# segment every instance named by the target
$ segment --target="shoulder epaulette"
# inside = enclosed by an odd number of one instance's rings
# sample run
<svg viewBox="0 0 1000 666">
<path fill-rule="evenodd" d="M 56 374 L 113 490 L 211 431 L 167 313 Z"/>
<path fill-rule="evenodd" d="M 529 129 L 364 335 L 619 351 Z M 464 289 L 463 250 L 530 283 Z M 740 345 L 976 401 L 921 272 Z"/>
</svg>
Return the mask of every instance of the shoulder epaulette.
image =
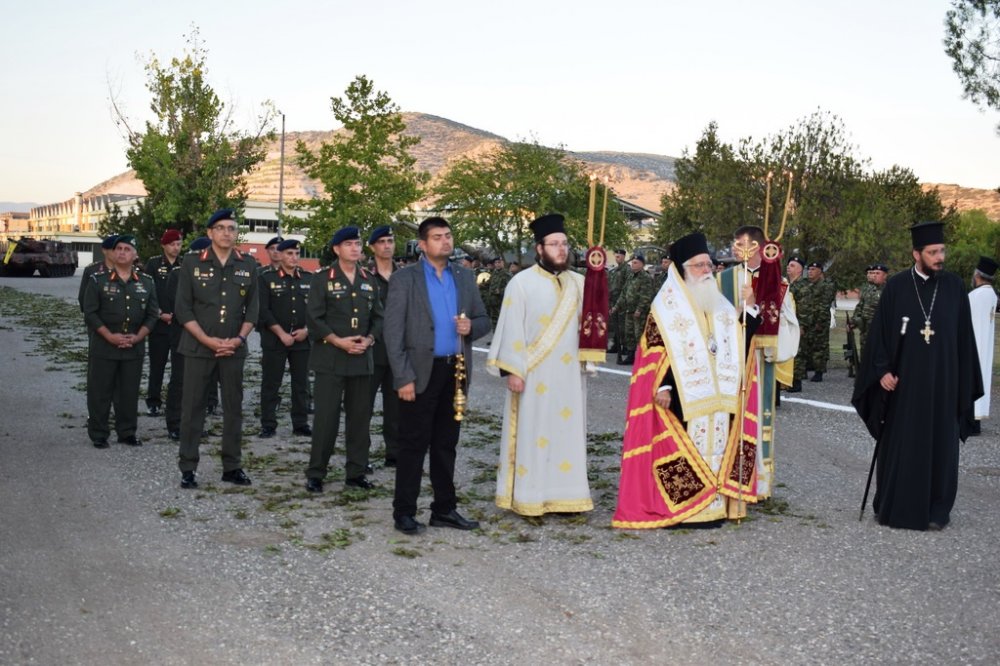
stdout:
<svg viewBox="0 0 1000 666">
<path fill-rule="evenodd" d="M 199 257 L 201 261 L 205 261 L 208 260 L 209 252 L 209 248 L 206 248 L 200 253 Z"/>
</svg>

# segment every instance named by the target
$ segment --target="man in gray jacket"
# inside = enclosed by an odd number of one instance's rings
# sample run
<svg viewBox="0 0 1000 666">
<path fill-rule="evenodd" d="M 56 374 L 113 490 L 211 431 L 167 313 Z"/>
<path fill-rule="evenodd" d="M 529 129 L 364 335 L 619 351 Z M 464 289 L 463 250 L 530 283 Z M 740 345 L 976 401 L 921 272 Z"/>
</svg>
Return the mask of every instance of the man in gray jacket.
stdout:
<svg viewBox="0 0 1000 666">
<path fill-rule="evenodd" d="M 395 386 L 400 398 L 399 421 L 408 427 L 400 430 L 393 514 L 396 530 L 413 535 L 425 529 L 415 518 L 425 456 L 430 452 L 430 474 L 434 497 L 431 506 L 430 526 L 469 530 L 478 528 L 478 522 L 467 520 L 458 513 L 454 481 L 456 447 L 460 430 L 453 404 L 456 388 L 456 355 L 464 354 L 466 391 L 472 363 L 472 341 L 490 332 L 490 321 L 470 270 L 449 263 L 453 242 L 450 226 L 444 218 L 434 217 L 423 220 L 418 229 L 421 258 L 418 263 L 397 271 L 389 281 L 383 332 Z"/>
</svg>

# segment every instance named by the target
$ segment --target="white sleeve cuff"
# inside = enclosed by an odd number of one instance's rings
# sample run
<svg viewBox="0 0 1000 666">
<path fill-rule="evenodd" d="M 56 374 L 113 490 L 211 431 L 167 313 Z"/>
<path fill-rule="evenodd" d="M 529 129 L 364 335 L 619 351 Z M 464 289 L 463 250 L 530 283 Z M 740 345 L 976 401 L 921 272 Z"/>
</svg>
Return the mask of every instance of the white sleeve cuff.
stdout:
<svg viewBox="0 0 1000 666">
<path fill-rule="evenodd" d="M 672 386 L 668 385 L 662 385 L 664 386 L 660 386 L 657 390 L 657 393 L 661 392 L 666 391 L 672 390 Z"/>
</svg>

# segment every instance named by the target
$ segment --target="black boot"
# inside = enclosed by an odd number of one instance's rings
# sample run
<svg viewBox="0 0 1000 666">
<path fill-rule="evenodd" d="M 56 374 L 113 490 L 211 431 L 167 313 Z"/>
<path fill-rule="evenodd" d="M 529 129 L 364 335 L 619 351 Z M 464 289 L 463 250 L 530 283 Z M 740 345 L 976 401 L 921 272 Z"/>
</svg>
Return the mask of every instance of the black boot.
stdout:
<svg viewBox="0 0 1000 666">
<path fill-rule="evenodd" d="M 787 389 L 787 392 L 792 393 L 797 393 L 802 391 L 801 379 L 794 379 L 791 387 Z"/>
<path fill-rule="evenodd" d="M 823 380 L 823 374 L 825 374 L 821 371 L 815 371 L 811 379 L 812 382 L 822 382 Z"/>
</svg>

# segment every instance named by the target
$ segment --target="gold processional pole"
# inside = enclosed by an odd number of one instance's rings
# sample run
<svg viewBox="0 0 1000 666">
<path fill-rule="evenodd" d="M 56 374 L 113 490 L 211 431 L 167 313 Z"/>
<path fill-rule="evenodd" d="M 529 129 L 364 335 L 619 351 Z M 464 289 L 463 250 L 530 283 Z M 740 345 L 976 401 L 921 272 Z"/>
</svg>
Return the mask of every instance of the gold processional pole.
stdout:
<svg viewBox="0 0 1000 666">
<path fill-rule="evenodd" d="M 455 377 L 456 385 L 453 402 L 454 414 L 454 420 L 461 422 L 464 418 L 464 414 L 467 403 L 467 398 L 464 391 L 464 387 L 466 376 L 466 369 L 464 357 L 464 343 L 461 335 L 458 335 L 459 351 L 456 355 L 455 370 Z M 466 319 L 464 311 L 459 314 L 459 319 Z"/>
</svg>

